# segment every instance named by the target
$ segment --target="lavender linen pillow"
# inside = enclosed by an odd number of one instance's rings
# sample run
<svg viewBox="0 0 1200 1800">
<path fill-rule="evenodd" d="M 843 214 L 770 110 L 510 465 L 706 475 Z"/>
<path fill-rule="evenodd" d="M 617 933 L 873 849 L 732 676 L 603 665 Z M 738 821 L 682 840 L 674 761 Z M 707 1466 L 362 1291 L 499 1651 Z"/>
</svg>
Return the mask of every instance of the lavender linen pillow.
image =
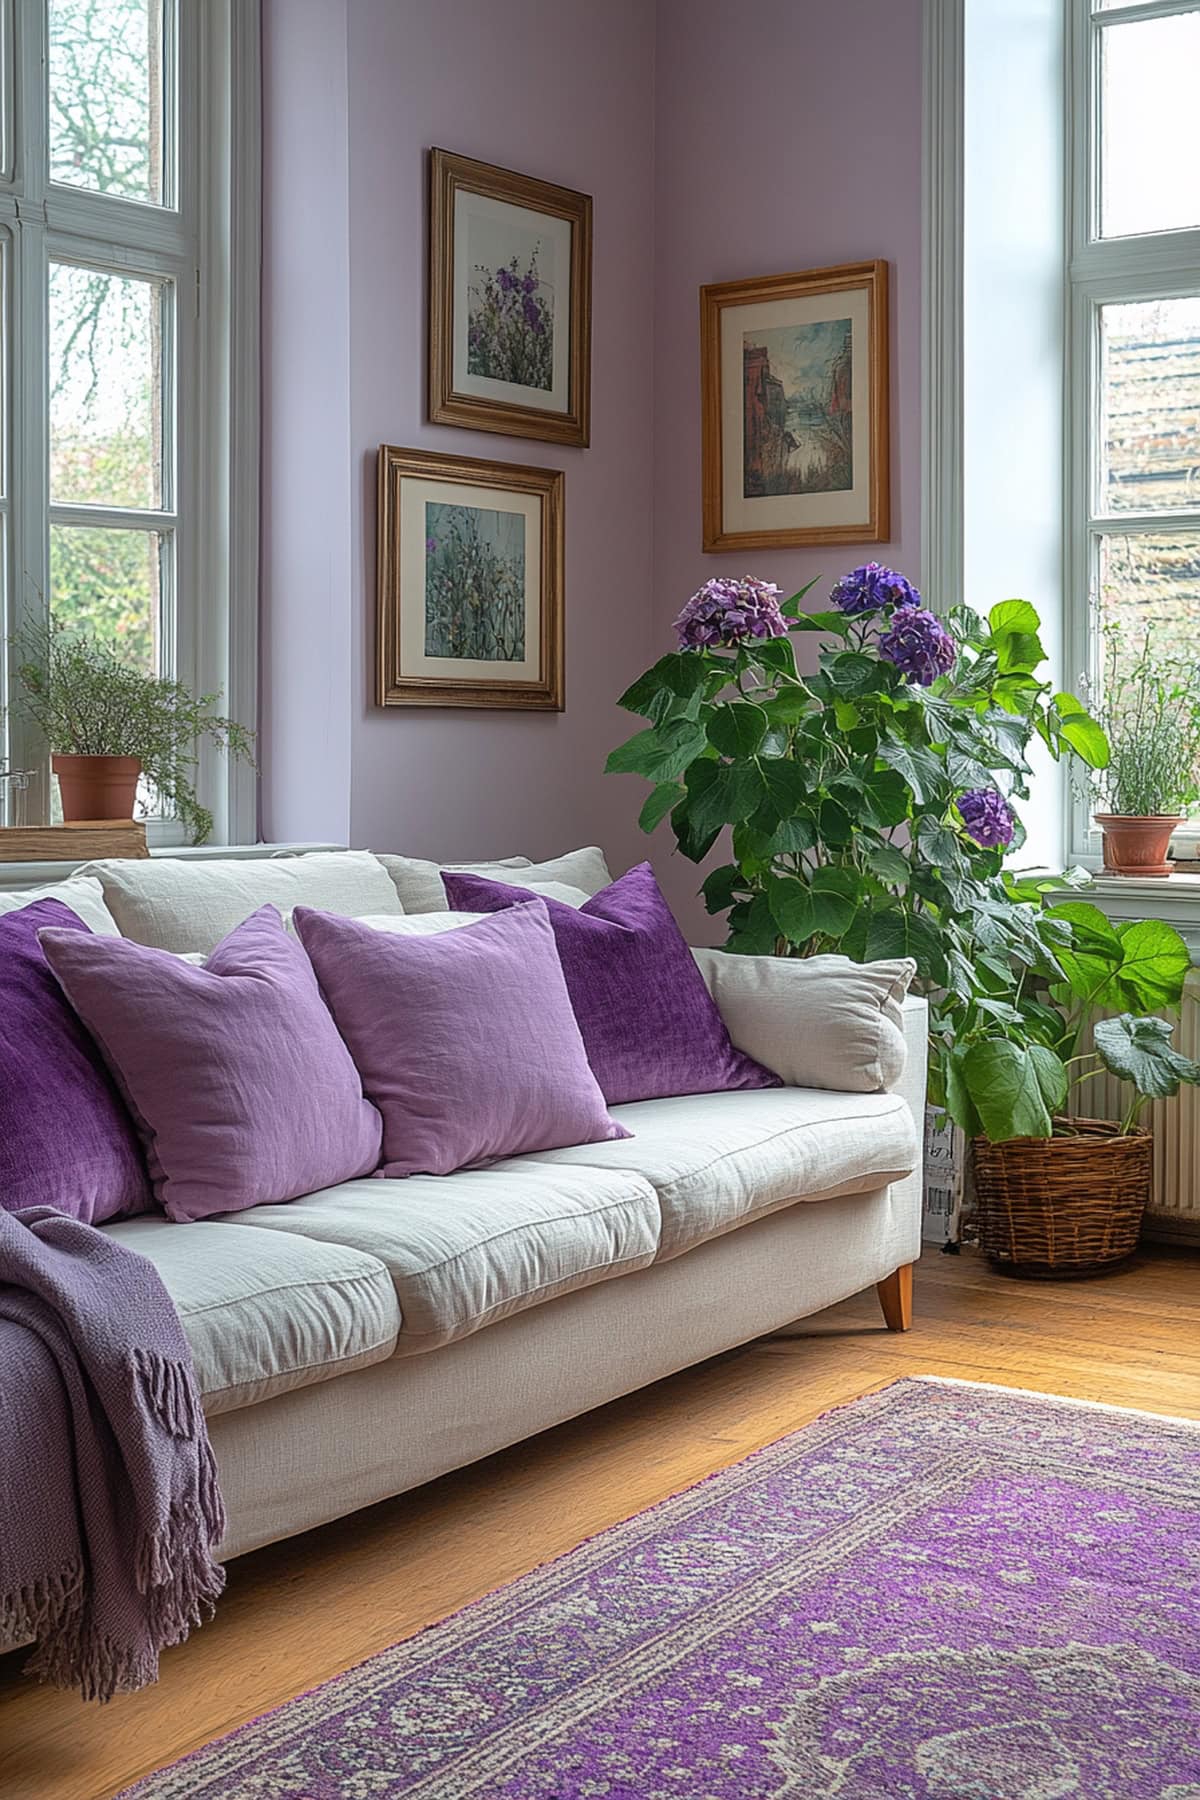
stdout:
<svg viewBox="0 0 1200 1800">
<path fill-rule="evenodd" d="M 278 910 L 265 905 L 227 935 L 200 967 L 131 940 L 87 937 L 60 929 L 40 933 L 46 958 L 72 1005 L 99 1044 L 141 1130 L 154 1191 L 172 1220 L 183 1222 L 289 1199 L 373 1172 L 378 1163 L 382 1121 L 365 1097 L 350 1055 L 320 997 L 315 976 L 301 946 L 285 932 Z"/>
<path fill-rule="evenodd" d="M 55 900 L 43 900 L 0 917 L 0 1208 L 10 1211 L 42 1204 L 90 1224 L 148 1210 L 152 1204 L 150 1185 L 134 1126 L 96 1047 L 67 1002 L 46 961 L 37 935 L 42 928 L 57 927 L 63 935 L 90 940 L 90 930 L 67 906 Z"/>
<path fill-rule="evenodd" d="M 323 995 L 361 1073 L 365 1091 L 383 1113 L 383 1175 L 442 1174 L 488 1159 L 630 1136 L 609 1115 L 586 1057 L 543 901 L 536 898 L 499 916 L 439 934 L 414 937 L 382 933 L 360 922 L 297 906 L 293 924 L 314 965 Z"/>
<path fill-rule="evenodd" d="M 671 1095 L 782 1086 L 778 1077 L 735 1047 L 649 864 L 643 862 L 577 908 L 545 898 L 567 985 L 591 1066 L 609 1105 Z M 477 912 L 498 911 L 527 896 L 522 890 L 468 874 L 445 871 L 443 877 L 451 908 Z"/>
</svg>

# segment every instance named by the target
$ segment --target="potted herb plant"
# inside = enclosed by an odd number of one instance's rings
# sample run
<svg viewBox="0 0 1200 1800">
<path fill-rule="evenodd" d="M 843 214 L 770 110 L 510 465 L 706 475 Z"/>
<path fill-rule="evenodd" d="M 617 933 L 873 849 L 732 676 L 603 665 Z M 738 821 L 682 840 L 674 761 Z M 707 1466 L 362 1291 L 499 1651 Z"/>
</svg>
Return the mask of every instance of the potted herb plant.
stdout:
<svg viewBox="0 0 1200 1800">
<path fill-rule="evenodd" d="M 669 818 L 680 851 L 699 863 L 728 829 L 731 857 L 708 875 L 701 888 L 711 913 L 727 915 L 729 951 L 799 956 L 838 951 L 858 961 L 911 956 L 930 1009 L 930 1101 L 998 1152 L 1034 1138 L 1031 1180 L 1051 1167 L 1048 1140 L 1069 1140 L 1092 1161 L 1091 1185 L 1099 1195 L 1139 1134 L 1135 1111 L 1120 1132 L 1087 1129 L 1065 1116 L 1069 1090 L 1091 1073 L 1084 1054 L 1151 1095 L 1200 1073 L 1170 1047 L 1170 1024 L 1153 1014 L 1178 1003 L 1189 955 L 1177 933 L 1157 922 L 1114 925 L 1082 899 L 1047 908 L 1042 885 L 1015 877 L 1004 860 L 1024 839 L 1015 803 L 1027 797 L 1033 739 L 1095 771 L 1109 759 L 1105 733 L 1074 694 L 1055 691 L 1038 673 L 1045 659 L 1036 610 L 1024 600 L 1001 601 L 984 619 L 962 606 L 940 620 L 901 574 L 869 563 L 835 584 L 830 610 L 806 615 L 803 592 L 783 601 L 776 586 L 750 578 L 708 581 L 676 620 L 679 643 L 622 696 L 621 704 L 648 723 L 608 758 L 609 771 L 642 774 L 654 783 L 639 818 L 647 832 Z M 1094 1267 L 1131 1249 L 1127 1225 L 1081 1259 Z M 1115 1005 L 1127 1016 L 1094 1031 L 1095 1052 L 1078 1049 L 1096 1008 Z M 801 671 L 794 645 L 803 632 L 824 637 L 813 671 Z M 1056 1209 L 1061 1199 L 1048 1176 L 1040 1185 L 1041 1204 Z M 1148 1196 L 1148 1161 L 1142 1156 L 1139 1194 Z"/>
<path fill-rule="evenodd" d="M 1120 875 L 1166 877 L 1174 866 L 1168 858 L 1170 838 L 1200 794 L 1200 685 L 1194 665 L 1157 653 L 1149 630 L 1130 657 L 1115 625 L 1105 629 L 1105 679 L 1100 714 L 1110 746 L 1110 760 L 1095 782 L 1106 809 L 1093 815 L 1103 831 L 1104 869 Z"/>
<path fill-rule="evenodd" d="M 125 662 L 94 637 L 61 627 L 28 627 L 12 641 L 23 710 L 49 743 L 66 821 L 133 817 L 139 782 L 144 780 L 162 805 L 182 822 L 194 843 L 203 842 L 212 831 L 212 814 L 199 803 L 195 783 L 199 743 L 207 736 L 236 758 L 253 760 L 253 733 L 215 711 L 219 695 L 192 696 L 180 682 L 152 675 Z"/>
</svg>

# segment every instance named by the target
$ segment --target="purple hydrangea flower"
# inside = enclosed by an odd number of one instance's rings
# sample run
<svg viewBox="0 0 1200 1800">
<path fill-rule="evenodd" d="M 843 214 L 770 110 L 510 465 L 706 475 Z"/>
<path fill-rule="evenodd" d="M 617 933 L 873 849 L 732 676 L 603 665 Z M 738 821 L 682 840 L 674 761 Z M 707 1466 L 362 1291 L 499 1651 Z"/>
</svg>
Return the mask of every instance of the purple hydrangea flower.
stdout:
<svg viewBox="0 0 1200 1800">
<path fill-rule="evenodd" d="M 850 571 L 833 588 L 831 598 L 834 605 L 847 614 L 853 616 L 878 610 L 921 605 L 921 596 L 916 587 L 897 571 L 889 569 L 874 561 Z"/>
<path fill-rule="evenodd" d="M 1015 819 L 1005 798 L 997 789 L 984 788 L 969 791 L 960 796 L 956 804 L 966 832 L 981 847 L 990 849 L 1006 847 L 1012 840 L 1015 829 Z"/>
<path fill-rule="evenodd" d="M 918 606 L 906 606 L 897 609 L 891 618 L 891 629 L 879 639 L 879 656 L 890 662 L 912 681 L 926 687 L 953 668 L 957 654 L 956 643 L 932 612 Z"/>
<path fill-rule="evenodd" d="M 788 628 L 779 606 L 780 588 L 776 585 L 747 576 L 741 579 L 712 578 L 690 598 L 674 623 L 681 649 L 702 649 L 713 645 L 735 646 L 746 642 L 785 636 Z"/>
</svg>

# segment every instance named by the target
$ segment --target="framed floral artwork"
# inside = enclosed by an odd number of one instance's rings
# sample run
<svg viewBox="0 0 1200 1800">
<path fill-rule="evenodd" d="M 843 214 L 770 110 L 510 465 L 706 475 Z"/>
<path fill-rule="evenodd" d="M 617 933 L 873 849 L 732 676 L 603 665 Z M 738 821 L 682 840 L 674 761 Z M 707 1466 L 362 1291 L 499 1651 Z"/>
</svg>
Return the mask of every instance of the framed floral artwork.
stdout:
<svg viewBox="0 0 1200 1800">
<path fill-rule="evenodd" d="M 588 195 L 434 148 L 430 157 L 429 414 L 431 421 L 580 446 L 589 442 L 592 203 Z"/>
<path fill-rule="evenodd" d="M 717 551 L 886 540 L 889 534 L 888 294 L 886 261 L 873 261 L 812 271 L 710 285 L 701 289 L 702 474 L 703 549 Z"/>
<path fill-rule="evenodd" d="M 564 557 L 563 472 L 384 446 L 378 455 L 377 700 L 381 706 L 459 706 L 562 711 L 564 703 L 563 562 Z"/>
</svg>

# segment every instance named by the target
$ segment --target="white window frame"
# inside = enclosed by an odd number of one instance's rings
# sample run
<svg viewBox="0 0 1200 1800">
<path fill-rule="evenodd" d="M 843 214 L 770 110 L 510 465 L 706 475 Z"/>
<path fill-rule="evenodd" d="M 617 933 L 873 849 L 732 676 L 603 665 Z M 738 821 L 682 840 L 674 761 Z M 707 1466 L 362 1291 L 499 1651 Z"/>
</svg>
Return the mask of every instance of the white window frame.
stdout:
<svg viewBox="0 0 1200 1800">
<path fill-rule="evenodd" d="M 1084 670 L 1094 679 L 1099 674 L 1091 627 L 1098 596 L 1100 536 L 1165 527 L 1200 528 L 1200 510 L 1105 515 L 1100 511 L 1097 474 L 1101 435 L 1100 308 L 1106 303 L 1174 298 L 1200 291 L 1200 228 L 1107 238 L 1099 237 L 1099 189 L 1100 33 L 1114 25 L 1200 11 L 1197 0 L 1147 0 L 1094 12 L 1089 0 L 1069 0 L 1067 123 L 1069 206 L 1067 357 L 1065 374 L 1066 444 L 1064 593 L 1068 685 Z M 1101 867 L 1100 836 L 1085 802 L 1073 796 L 1070 808 L 1070 858 L 1086 866 Z M 1199 820 L 1176 834 L 1175 849 L 1182 857 L 1200 854 Z"/>
<path fill-rule="evenodd" d="M 175 531 L 174 600 L 169 619 L 171 671 L 195 693 L 220 690 L 223 709 L 253 730 L 257 712 L 260 242 L 261 234 L 261 0 L 175 0 L 179 76 L 175 134 L 178 207 L 159 206 L 49 183 L 46 138 L 46 0 L 0 0 L 0 78 L 4 85 L 5 134 L 0 150 L 0 243 L 4 349 L 0 375 L 11 401 L 1 451 L 6 472 L 0 509 L 7 600 L 4 636 L 48 614 L 49 522 L 124 523 Z M 52 258 L 167 278 L 175 283 L 175 409 L 180 425 L 173 492 L 165 492 L 163 512 L 50 505 L 48 490 L 48 265 Z M 216 842 L 245 844 L 258 838 L 255 771 L 205 746 L 200 763 L 200 798 L 214 811 Z M 7 746 L 0 737 L 0 761 L 38 771 L 29 796 L 29 818 L 49 818 L 47 749 L 11 718 Z M 182 841 L 173 821 L 156 821 L 149 835 L 158 846 Z M 0 643 L 0 703 L 8 690 Z"/>
</svg>

